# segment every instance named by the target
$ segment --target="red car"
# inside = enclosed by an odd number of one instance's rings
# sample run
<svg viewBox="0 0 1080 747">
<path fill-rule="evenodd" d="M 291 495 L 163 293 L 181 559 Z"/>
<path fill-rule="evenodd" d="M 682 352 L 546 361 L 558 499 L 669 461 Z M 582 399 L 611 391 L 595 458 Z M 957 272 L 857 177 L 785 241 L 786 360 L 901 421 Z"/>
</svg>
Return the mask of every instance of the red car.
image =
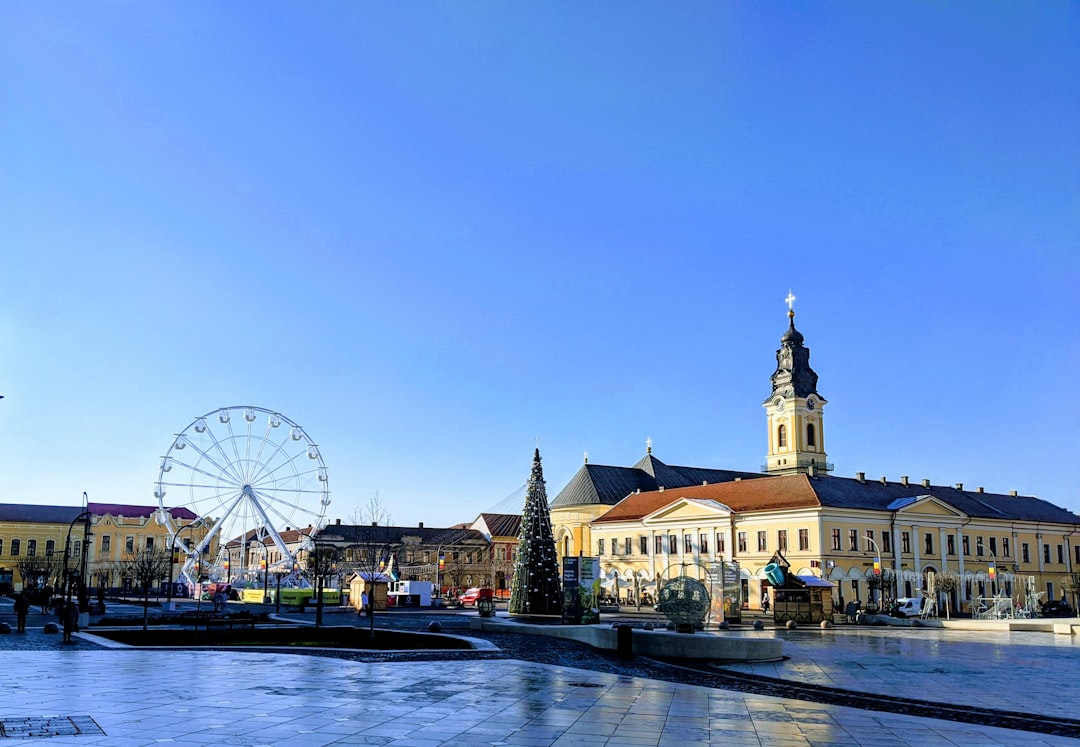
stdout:
<svg viewBox="0 0 1080 747">
<path fill-rule="evenodd" d="M 494 596 L 494 590 L 489 588 L 471 587 L 458 597 L 458 601 L 464 606 L 475 606 L 479 600 L 485 598 L 492 599 Z"/>
</svg>

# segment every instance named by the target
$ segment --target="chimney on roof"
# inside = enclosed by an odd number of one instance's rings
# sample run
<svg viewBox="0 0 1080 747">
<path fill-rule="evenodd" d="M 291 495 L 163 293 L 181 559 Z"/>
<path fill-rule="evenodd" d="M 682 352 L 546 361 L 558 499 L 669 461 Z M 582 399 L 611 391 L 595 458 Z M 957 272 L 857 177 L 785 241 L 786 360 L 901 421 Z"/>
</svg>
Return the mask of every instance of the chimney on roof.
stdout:
<svg viewBox="0 0 1080 747">
<path fill-rule="evenodd" d="M 736 482 L 738 482 L 742 480 L 742 478 L 740 477 L 735 477 L 734 480 Z"/>
<path fill-rule="evenodd" d="M 905 487 L 909 486 L 909 476 L 903 474 L 900 478 L 901 485 Z"/>
<path fill-rule="evenodd" d="M 816 464 L 812 462 L 808 467 L 807 473 L 809 477 L 814 477 L 816 473 Z"/>
<path fill-rule="evenodd" d="M 861 483 L 865 483 L 865 473 L 863 472 L 856 472 L 856 480 Z"/>
<path fill-rule="evenodd" d="M 886 475 L 881 477 L 881 482 L 883 485 L 887 485 L 888 483 Z"/>
<path fill-rule="evenodd" d="M 980 486 L 975 490 L 979 493 L 984 493 L 984 487 Z"/>
<path fill-rule="evenodd" d="M 1016 490 L 1012 490 L 1008 492 L 1010 496 L 1016 497 L 1018 496 L 1018 492 Z"/>
<path fill-rule="evenodd" d="M 423 529 L 424 528 L 424 524 L 421 520 L 421 522 L 419 522 L 418 527 L 419 529 Z"/>
<path fill-rule="evenodd" d="M 702 486 L 707 486 L 707 480 L 703 480 L 702 482 Z"/>
<path fill-rule="evenodd" d="M 925 489 L 930 487 L 930 480 L 926 478 L 925 477 L 922 481 L 922 485 Z"/>
<path fill-rule="evenodd" d="M 341 519 L 339 518 L 338 517 L 335 521 L 335 525 L 336 525 L 340 526 L 341 522 Z"/>
<path fill-rule="evenodd" d="M 665 489 L 666 488 L 662 485 L 660 485 L 658 489 L 660 491 L 658 492 L 663 492 Z"/>
<path fill-rule="evenodd" d="M 372 527 L 376 527 L 378 526 L 378 522 L 376 521 L 372 521 L 371 524 Z"/>
<path fill-rule="evenodd" d="M 963 483 L 956 483 L 955 488 L 959 491 L 963 491 Z"/>
<path fill-rule="evenodd" d="M 291 528 L 287 526 L 286 525 L 285 531 L 287 532 L 291 530 Z"/>
</svg>

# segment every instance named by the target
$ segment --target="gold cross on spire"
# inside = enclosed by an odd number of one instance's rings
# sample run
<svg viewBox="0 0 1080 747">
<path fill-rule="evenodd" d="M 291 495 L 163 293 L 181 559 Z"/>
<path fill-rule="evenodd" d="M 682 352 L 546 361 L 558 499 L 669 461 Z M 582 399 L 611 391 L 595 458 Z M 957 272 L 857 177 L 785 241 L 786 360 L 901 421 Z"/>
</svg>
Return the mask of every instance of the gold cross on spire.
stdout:
<svg viewBox="0 0 1080 747">
<path fill-rule="evenodd" d="M 790 288 L 789 292 L 786 298 L 784 299 L 789 307 L 789 311 L 793 311 L 793 304 L 796 299 Z"/>
</svg>

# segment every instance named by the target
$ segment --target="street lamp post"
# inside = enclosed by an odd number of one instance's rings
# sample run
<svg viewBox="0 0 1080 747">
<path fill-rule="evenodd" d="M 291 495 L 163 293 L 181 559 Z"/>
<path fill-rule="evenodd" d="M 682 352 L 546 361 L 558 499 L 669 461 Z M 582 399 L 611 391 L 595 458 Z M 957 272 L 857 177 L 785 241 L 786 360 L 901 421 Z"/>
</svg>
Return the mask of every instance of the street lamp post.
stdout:
<svg viewBox="0 0 1080 747">
<path fill-rule="evenodd" d="M 178 529 L 174 538 L 170 552 L 169 583 L 168 596 L 168 600 L 171 606 L 173 586 L 173 566 L 175 563 L 177 549 L 177 543 L 180 542 L 180 535 L 186 531 L 191 531 L 198 527 L 205 527 L 205 517 L 200 517 L 189 524 Z M 201 576 L 201 562 L 202 548 L 198 548 L 199 556 L 199 564 L 197 573 Z M 201 593 L 197 595 L 201 603 Z M 199 578 L 196 578 L 196 586 L 199 582 Z M 191 593 L 195 593 L 194 587 Z M 184 546 L 181 541 L 180 545 Z"/>
<path fill-rule="evenodd" d="M 71 534 L 75 524 L 82 522 L 84 526 L 84 538 L 81 546 L 80 573 L 79 579 L 81 585 L 85 568 L 86 542 L 89 536 L 89 528 L 92 515 L 91 511 L 84 511 L 71 521 L 67 535 L 65 546 L 63 579 L 65 584 L 65 599 L 69 604 L 71 600 L 71 592 L 72 580 L 70 571 L 68 567 L 71 547 Z M 87 496 L 84 491 L 84 501 Z"/>
<path fill-rule="evenodd" d="M 269 552 L 269 547 L 266 543 L 265 538 L 262 541 L 264 552 L 263 566 L 264 574 L 264 589 L 263 604 L 269 604 L 268 586 L 269 566 L 268 556 Z"/>
</svg>

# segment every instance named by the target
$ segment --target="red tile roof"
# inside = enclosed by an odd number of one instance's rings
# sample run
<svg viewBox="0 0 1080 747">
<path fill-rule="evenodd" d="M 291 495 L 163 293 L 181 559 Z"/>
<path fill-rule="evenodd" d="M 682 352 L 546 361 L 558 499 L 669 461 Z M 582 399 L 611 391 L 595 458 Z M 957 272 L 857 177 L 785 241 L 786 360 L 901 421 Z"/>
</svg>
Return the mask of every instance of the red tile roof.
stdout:
<svg viewBox="0 0 1080 747">
<path fill-rule="evenodd" d="M 798 474 L 719 483 L 638 493 L 629 496 L 596 519 L 594 523 L 621 521 L 636 521 L 683 498 L 689 498 L 713 500 L 723 504 L 735 512 L 761 511 L 821 506 L 820 502 L 806 475 Z"/>
</svg>

